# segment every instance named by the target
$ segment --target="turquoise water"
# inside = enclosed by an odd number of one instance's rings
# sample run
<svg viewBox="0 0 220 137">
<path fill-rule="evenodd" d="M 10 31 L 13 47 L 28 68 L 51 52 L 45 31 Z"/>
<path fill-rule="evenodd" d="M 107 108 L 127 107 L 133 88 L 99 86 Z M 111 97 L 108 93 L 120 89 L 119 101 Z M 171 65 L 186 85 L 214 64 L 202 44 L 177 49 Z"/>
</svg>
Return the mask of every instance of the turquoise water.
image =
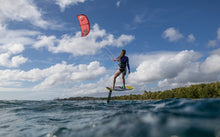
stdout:
<svg viewBox="0 0 220 137">
<path fill-rule="evenodd" d="M 153 101 L 112 101 L 108 104 L 104 101 L 0 101 L 0 137 L 220 137 L 220 99 L 202 99 L 198 100 L 180 99 L 165 99 L 167 100 Z"/>
</svg>

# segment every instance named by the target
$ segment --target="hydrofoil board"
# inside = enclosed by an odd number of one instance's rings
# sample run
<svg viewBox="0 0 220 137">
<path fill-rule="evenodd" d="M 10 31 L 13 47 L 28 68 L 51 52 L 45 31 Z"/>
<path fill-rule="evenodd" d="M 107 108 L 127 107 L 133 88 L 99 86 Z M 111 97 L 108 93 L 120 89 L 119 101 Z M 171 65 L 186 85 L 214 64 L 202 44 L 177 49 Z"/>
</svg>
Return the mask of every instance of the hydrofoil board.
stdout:
<svg viewBox="0 0 220 137">
<path fill-rule="evenodd" d="M 115 86 L 115 88 L 113 90 L 112 87 L 106 87 L 105 89 L 109 90 L 110 91 L 123 91 L 132 90 L 134 88 L 130 86 L 125 86 L 125 88 L 124 90 L 122 86 Z"/>
</svg>

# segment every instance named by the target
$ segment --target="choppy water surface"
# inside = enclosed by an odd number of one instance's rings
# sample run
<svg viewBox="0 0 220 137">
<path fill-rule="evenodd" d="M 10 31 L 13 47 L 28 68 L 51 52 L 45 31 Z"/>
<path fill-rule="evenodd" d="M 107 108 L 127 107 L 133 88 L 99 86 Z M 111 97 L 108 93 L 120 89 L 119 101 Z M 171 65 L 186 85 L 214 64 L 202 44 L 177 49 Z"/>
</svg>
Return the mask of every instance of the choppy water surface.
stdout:
<svg viewBox="0 0 220 137">
<path fill-rule="evenodd" d="M 152 101 L 112 101 L 108 104 L 104 101 L 0 101 L 0 137 L 78 137 L 220 137 L 220 99 L 202 99 L 198 100 L 178 99 L 166 99 L 168 100 Z"/>
</svg>

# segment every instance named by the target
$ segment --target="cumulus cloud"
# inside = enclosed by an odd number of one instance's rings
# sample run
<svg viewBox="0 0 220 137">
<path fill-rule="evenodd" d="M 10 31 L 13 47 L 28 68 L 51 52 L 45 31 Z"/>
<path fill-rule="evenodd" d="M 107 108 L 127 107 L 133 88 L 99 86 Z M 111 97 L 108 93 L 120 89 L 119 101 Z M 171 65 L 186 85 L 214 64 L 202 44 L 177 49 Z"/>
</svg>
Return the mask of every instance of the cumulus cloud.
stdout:
<svg viewBox="0 0 220 137">
<path fill-rule="evenodd" d="M 36 31 L 26 30 L 13 30 L 7 29 L 6 25 L 4 25 L 0 24 L 0 62 L 0 66 L 8 67 L 10 68 L 19 67 L 20 65 L 25 63 L 28 59 L 22 56 L 21 54 L 25 49 L 25 45 L 33 44 L 35 41 L 35 37 L 40 34 L 40 33 Z"/>
<path fill-rule="evenodd" d="M 198 54 L 193 51 L 183 51 L 179 53 L 166 54 L 160 55 L 162 54 L 154 55 L 153 54 L 154 58 L 142 55 L 142 58 L 146 59 L 144 61 L 140 63 L 135 72 L 130 75 L 129 78 L 136 83 L 142 83 L 155 82 L 162 79 L 167 78 L 171 78 L 175 77 L 187 66 L 191 64 L 191 61 L 196 59 L 200 56 Z"/>
<path fill-rule="evenodd" d="M 70 6 L 71 5 L 75 5 L 79 3 L 83 3 L 87 0 L 56 0 L 56 4 L 60 6 L 62 12 L 63 11 L 64 11 L 66 7 Z"/>
<path fill-rule="evenodd" d="M 5 44 L 14 43 L 19 43 L 25 45 L 33 44 L 35 41 L 34 37 L 35 37 L 41 33 L 37 31 L 25 30 L 16 30 L 6 29 L 8 28 L 4 25 L 1 25 L 0 23 L 0 44 L 7 45 Z"/>
<path fill-rule="evenodd" d="M 24 50 L 24 46 L 21 44 L 10 44 L 6 45 L 0 46 L 0 52 L 7 52 L 12 54 L 16 54 L 20 53 Z"/>
<path fill-rule="evenodd" d="M 34 44 L 33 47 L 36 48 L 44 47 L 48 48 L 49 51 L 55 53 L 70 53 L 74 55 L 74 56 L 87 55 L 92 55 L 96 54 L 98 50 L 104 47 L 109 46 L 122 47 L 124 46 L 133 40 L 134 40 L 134 36 L 130 35 L 125 35 L 123 34 L 117 38 L 114 38 L 114 35 L 110 34 L 108 34 L 103 28 L 102 31 L 96 23 L 91 30 L 89 35 L 86 37 L 81 37 L 81 32 L 76 32 L 75 36 L 63 35 L 61 39 L 57 39 L 55 36 L 51 36 L 47 37 L 48 36 L 42 36 L 38 37 L 39 41 Z"/>
<path fill-rule="evenodd" d="M 18 67 L 22 64 L 26 62 L 28 59 L 24 57 L 21 55 L 15 55 L 20 53 L 23 52 L 24 48 L 24 46 L 20 44 L 9 44 L 7 45 L 0 46 L 0 66 L 9 67 L 9 68 Z"/>
<path fill-rule="evenodd" d="M 212 82 L 219 81 L 220 77 L 220 73 L 219 68 L 220 66 L 216 64 L 216 61 L 219 61 L 220 57 L 217 55 L 211 55 L 203 62 L 195 62 L 193 63 L 189 66 L 185 68 L 184 69 L 184 70 L 180 72 L 179 73 L 176 77 L 172 78 L 168 78 L 162 79 L 158 82 L 158 87 L 166 88 L 170 88 L 168 89 L 184 86 L 188 86 L 194 84 L 204 83 L 208 83 Z"/>
<path fill-rule="evenodd" d="M 172 27 L 171 27 L 167 29 L 163 32 L 162 36 L 164 39 L 168 39 L 170 42 L 174 42 L 179 40 L 179 39 L 183 38 L 183 35 L 176 29 Z"/>
<path fill-rule="evenodd" d="M 15 70 L 10 70 L 8 69 L 4 70 L 0 70 L 0 81 L 5 82 L 3 83 L 8 83 L 7 85 L 11 85 L 9 84 L 11 81 L 13 85 L 15 81 L 20 83 L 25 82 L 40 82 L 39 84 L 34 87 L 34 89 L 41 90 L 39 89 L 44 89 L 53 88 L 65 85 L 67 85 L 70 83 L 72 84 L 77 82 L 91 80 L 96 80 L 99 76 L 105 72 L 105 67 L 100 66 L 100 62 L 94 61 L 87 65 L 85 64 L 76 65 L 70 64 L 69 65 L 64 62 L 60 64 L 57 64 L 48 68 L 42 69 L 33 69 L 29 71 Z"/>
<path fill-rule="evenodd" d="M 38 49 L 45 46 L 50 47 L 54 47 L 54 45 L 57 41 L 57 38 L 54 36 L 48 36 L 50 37 L 44 36 L 38 36 L 38 38 L 36 39 L 40 40 L 36 42 L 33 46 L 34 48 Z"/>
<path fill-rule="evenodd" d="M 162 33 L 162 38 L 167 39 L 169 40 L 167 41 L 174 42 L 180 41 L 179 40 L 184 38 L 184 40 L 188 41 L 189 42 L 194 42 L 196 39 L 194 35 L 193 34 L 189 34 L 185 39 L 184 35 L 183 34 L 178 31 L 180 30 L 175 29 L 177 28 L 171 27 L 167 29 Z"/>
<path fill-rule="evenodd" d="M 219 62 L 220 60 L 220 55 L 215 54 L 210 56 L 201 64 L 200 68 L 201 66 L 201 71 L 206 74 L 214 74 L 218 75 L 220 71 L 220 64 L 216 62 Z"/>
<path fill-rule="evenodd" d="M 71 78 L 71 80 L 76 81 L 89 80 L 93 80 L 97 78 L 97 76 L 98 76 L 104 72 L 106 70 L 103 68 L 99 68 L 100 65 L 99 62 L 95 61 L 96 62 L 92 62 L 88 65 L 83 64 L 79 65 L 77 71 L 72 73 Z"/>
<path fill-rule="evenodd" d="M 136 69 L 136 71 L 130 74 L 128 79 L 131 84 L 136 85 L 144 85 L 152 83 L 158 83 L 158 87 L 174 88 L 174 87 L 190 85 L 191 84 L 205 82 L 209 82 L 216 81 L 220 79 L 220 66 L 216 62 L 220 61 L 220 56 L 218 55 L 211 55 L 204 60 L 203 62 L 199 61 L 201 56 L 200 54 L 192 50 L 190 51 L 187 50 L 176 53 L 174 52 L 172 53 L 168 53 L 149 55 L 136 55 L 131 57 L 137 57 L 143 58 L 142 59 Z M 137 58 L 135 59 L 132 60 L 138 60 Z"/>
<path fill-rule="evenodd" d="M 188 35 L 187 40 L 189 42 L 194 42 L 195 40 L 195 36 L 193 34 L 189 34 L 191 35 Z"/>
<path fill-rule="evenodd" d="M 81 64 L 77 66 L 70 65 L 66 65 L 65 61 L 63 64 L 58 64 L 42 71 L 44 75 L 46 71 L 50 73 L 45 77 L 44 81 L 34 87 L 36 89 L 42 89 L 53 88 L 61 85 L 67 85 L 70 83 L 72 84 L 76 82 L 91 80 L 96 80 L 99 76 L 105 72 L 105 68 L 100 66 L 100 63 L 96 61 L 92 62 L 89 65 Z"/>
<path fill-rule="evenodd" d="M 42 15 L 40 11 L 36 6 L 32 0 L 1 0 L 0 9 L 0 24 L 2 24 L 6 21 L 17 21 L 22 22 L 20 21 L 25 21 L 25 20 L 30 22 L 34 25 L 39 27 L 44 28 L 48 27 L 49 23 L 46 21 L 42 19 Z"/>
</svg>

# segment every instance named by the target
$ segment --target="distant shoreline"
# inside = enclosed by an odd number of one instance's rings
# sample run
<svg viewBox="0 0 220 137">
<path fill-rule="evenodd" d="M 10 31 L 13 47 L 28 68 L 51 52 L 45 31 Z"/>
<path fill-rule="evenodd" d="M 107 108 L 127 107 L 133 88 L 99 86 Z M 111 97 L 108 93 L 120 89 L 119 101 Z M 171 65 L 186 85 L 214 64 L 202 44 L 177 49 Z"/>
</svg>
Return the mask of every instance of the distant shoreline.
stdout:
<svg viewBox="0 0 220 137">
<path fill-rule="evenodd" d="M 188 87 L 185 87 L 175 88 L 171 90 L 159 91 L 152 92 L 150 91 L 144 91 L 144 94 L 140 95 L 141 94 L 135 95 L 134 94 L 119 96 L 115 96 L 111 97 L 111 100 L 121 100 L 119 101 L 126 100 L 124 101 L 129 100 L 133 101 L 138 100 L 147 100 L 159 100 L 163 99 L 182 98 L 194 99 L 209 98 L 219 98 L 220 96 L 220 82 L 216 82 L 214 83 L 204 84 L 192 85 Z M 98 100 L 107 100 L 107 97 L 69 97 L 71 98 L 55 99 L 56 100 Z"/>
<path fill-rule="evenodd" d="M 105 100 L 108 98 L 102 97 L 70 97 L 70 98 L 56 99 L 54 100 L 74 100 L 78 101 L 83 100 Z"/>
</svg>

